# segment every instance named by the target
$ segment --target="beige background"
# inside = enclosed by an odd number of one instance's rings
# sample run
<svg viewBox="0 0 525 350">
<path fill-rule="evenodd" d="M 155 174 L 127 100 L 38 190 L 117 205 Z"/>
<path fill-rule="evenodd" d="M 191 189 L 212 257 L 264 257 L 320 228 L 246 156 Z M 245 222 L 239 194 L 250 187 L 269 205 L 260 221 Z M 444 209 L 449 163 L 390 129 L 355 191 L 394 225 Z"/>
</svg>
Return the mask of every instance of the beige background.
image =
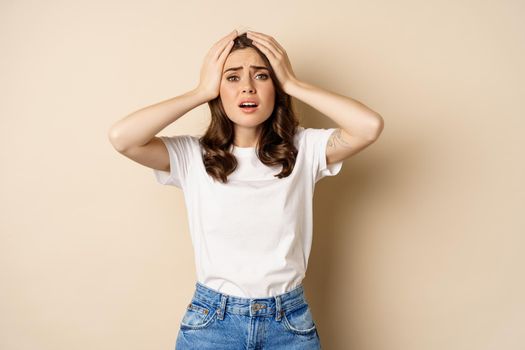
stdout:
<svg viewBox="0 0 525 350">
<path fill-rule="evenodd" d="M 386 126 L 379 140 L 359 154 L 345 161 L 340 175 L 320 181 L 315 194 L 314 240 L 305 287 L 325 349 L 393 350 L 516 350 L 525 348 L 524 199 L 524 120 L 525 4 L 520 1 L 258 1 L 5 1 L 0 2 L 1 84 L 0 154 L 2 162 L 0 208 L 0 346 L 1 350 L 173 349 L 183 311 L 193 292 L 195 273 L 182 191 L 156 184 L 152 171 L 115 152 L 106 136 L 111 123 L 138 109 L 185 92 L 196 86 L 202 59 L 213 43 L 233 29 L 248 28 L 274 36 L 286 49 L 299 79 L 359 100 L 382 115 Z M 209 108 L 203 104 L 164 130 L 159 135 L 203 133 L 209 119 Z M 330 119 L 296 99 L 302 124 L 308 127 L 334 127 Z"/>
</svg>

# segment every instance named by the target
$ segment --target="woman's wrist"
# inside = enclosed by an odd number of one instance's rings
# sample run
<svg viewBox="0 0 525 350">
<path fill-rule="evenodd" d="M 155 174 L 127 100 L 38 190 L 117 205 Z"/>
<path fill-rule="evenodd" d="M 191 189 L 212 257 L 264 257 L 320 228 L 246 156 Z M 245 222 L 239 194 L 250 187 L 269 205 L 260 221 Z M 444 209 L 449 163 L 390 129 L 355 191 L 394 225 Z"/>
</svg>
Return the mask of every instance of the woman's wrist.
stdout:
<svg viewBox="0 0 525 350">
<path fill-rule="evenodd" d="M 201 103 L 205 103 L 215 98 L 212 94 L 200 86 L 199 86 L 190 91 L 192 94 L 197 97 L 203 102 Z"/>
</svg>

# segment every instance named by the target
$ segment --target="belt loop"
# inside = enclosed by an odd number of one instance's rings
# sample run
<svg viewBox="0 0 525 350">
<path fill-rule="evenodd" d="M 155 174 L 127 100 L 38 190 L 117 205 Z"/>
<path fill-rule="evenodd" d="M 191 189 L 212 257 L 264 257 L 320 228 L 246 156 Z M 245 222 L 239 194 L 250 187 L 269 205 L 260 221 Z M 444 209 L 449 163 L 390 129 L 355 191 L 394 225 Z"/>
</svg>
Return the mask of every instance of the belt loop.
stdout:
<svg viewBox="0 0 525 350">
<path fill-rule="evenodd" d="M 281 308 L 281 297 L 282 296 L 279 295 L 275 296 L 276 312 L 276 321 L 280 321 L 281 317 L 283 312 Z"/>
<path fill-rule="evenodd" d="M 221 299 L 220 306 L 217 311 L 218 313 L 218 319 L 222 320 L 224 319 L 225 311 L 226 307 L 227 295 L 223 294 L 221 294 Z"/>
</svg>

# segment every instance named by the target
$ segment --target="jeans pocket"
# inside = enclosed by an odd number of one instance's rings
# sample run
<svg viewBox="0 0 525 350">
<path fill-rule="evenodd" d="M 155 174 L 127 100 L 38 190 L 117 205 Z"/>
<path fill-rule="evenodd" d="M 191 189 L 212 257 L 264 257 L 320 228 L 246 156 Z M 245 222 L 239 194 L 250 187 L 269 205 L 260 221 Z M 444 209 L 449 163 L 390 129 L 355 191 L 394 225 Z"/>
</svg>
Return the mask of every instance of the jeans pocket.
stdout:
<svg viewBox="0 0 525 350">
<path fill-rule="evenodd" d="M 302 335 L 307 335 L 315 332 L 316 328 L 309 305 L 307 303 L 303 303 L 302 305 L 297 308 L 283 313 L 282 322 L 285 328 L 289 331 L 295 334 Z"/>
<path fill-rule="evenodd" d="M 181 321 L 180 326 L 181 330 L 191 329 L 195 330 L 204 328 L 211 324 L 217 314 L 216 309 L 213 307 L 195 298 L 193 298 L 186 308 L 186 311 Z"/>
</svg>

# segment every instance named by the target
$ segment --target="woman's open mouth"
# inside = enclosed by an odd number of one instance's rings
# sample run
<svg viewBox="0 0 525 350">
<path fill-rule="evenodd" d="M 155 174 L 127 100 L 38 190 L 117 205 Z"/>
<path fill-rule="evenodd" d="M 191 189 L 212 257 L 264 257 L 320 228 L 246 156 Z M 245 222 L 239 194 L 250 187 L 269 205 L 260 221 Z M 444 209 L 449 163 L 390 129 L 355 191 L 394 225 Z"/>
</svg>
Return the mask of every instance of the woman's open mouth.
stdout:
<svg viewBox="0 0 525 350">
<path fill-rule="evenodd" d="M 243 112 L 247 113 L 251 113 L 255 111 L 258 107 L 258 105 L 254 103 L 241 103 L 239 106 L 239 107 Z"/>
</svg>

